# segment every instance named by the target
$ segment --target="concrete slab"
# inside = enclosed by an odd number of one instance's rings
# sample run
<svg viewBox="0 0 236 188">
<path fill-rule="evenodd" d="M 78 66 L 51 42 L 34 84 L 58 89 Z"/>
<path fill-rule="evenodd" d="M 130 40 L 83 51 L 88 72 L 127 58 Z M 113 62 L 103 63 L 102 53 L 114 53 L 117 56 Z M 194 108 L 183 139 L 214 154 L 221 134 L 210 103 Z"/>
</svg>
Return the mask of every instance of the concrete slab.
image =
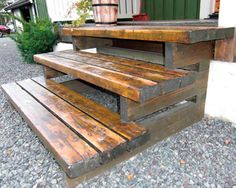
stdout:
<svg viewBox="0 0 236 188">
<path fill-rule="evenodd" d="M 211 116 L 216 117 L 222 118 L 230 121 L 236 124 L 236 63 L 223 62 L 217 61 L 213 61 L 211 62 L 210 71 L 208 85 L 208 89 L 205 110 L 206 114 Z"/>
</svg>

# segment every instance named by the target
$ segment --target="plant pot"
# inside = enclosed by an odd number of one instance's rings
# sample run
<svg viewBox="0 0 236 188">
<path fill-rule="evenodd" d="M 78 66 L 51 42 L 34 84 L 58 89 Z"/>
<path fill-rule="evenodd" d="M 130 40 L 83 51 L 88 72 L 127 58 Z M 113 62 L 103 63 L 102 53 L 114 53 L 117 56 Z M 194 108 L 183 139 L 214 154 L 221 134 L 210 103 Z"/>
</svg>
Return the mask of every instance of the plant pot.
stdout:
<svg viewBox="0 0 236 188">
<path fill-rule="evenodd" d="M 118 0 L 92 0 L 92 4 L 93 8 L 94 18 L 96 26 L 110 26 L 117 25 L 118 9 Z"/>
<path fill-rule="evenodd" d="M 145 13 L 140 13 L 142 14 L 134 15 L 133 16 L 133 21 L 149 21 L 150 20 L 149 16 Z"/>
</svg>

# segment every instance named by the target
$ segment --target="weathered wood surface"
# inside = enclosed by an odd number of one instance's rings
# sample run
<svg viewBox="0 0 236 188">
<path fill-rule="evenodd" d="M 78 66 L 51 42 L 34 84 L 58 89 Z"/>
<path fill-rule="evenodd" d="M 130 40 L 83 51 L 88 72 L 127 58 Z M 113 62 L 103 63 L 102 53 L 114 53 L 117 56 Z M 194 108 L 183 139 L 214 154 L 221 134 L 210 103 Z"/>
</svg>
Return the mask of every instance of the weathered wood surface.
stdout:
<svg viewBox="0 0 236 188">
<path fill-rule="evenodd" d="M 14 83 L 12 84 L 2 85 L 3 89 L 11 101 L 14 106 L 20 113 L 47 148 L 54 154 L 54 156 L 62 167 L 65 172 L 71 177 L 74 177 L 89 171 L 99 166 L 100 161 L 98 153 L 82 139 L 81 139 L 73 132 L 63 123 L 59 120 L 44 107 L 18 85 Z M 88 162 L 83 163 L 84 159 Z"/>
<path fill-rule="evenodd" d="M 44 66 L 43 69 L 44 73 L 44 77 L 47 79 L 55 78 L 56 77 L 64 75 L 63 74 L 63 73 L 53 69 L 46 66 Z"/>
<path fill-rule="evenodd" d="M 112 45 L 113 43 L 111 39 L 98 38 L 92 37 L 74 37 L 72 38 L 73 44 L 74 51 L 75 50 L 80 50 L 92 48 L 105 47 L 113 46 Z"/>
<path fill-rule="evenodd" d="M 234 51 L 236 50 L 236 39 L 234 38 L 230 39 L 220 40 L 216 41 L 215 48 L 215 54 L 214 59 L 217 60 L 231 62 L 234 60 L 234 56 L 236 55 Z M 236 34 L 235 35 L 236 37 Z"/>
<path fill-rule="evenodd" d="M 129 151 L 147 142 L 149 135 L 147 129 L 133 122 L 125 123 L 121 122 L 119 115 L 92 101 L 82 96 L 75 92 L 70 90 L 66 87 L 51 80 L 46 80 L 42 77 L 38 77 L 33 80 L 29 79 L 12 84 L 4 85 L 3 89 L 13 104 L 29 124 L 46 146 L 53 154 L 69 177 L 75 177 L 94 169 L 101 165 L 108 162 L 124 152 Z"/>
<path fill-rule="evenodd" d="M 97 151 L 102 152 L 102 155 L 106 155 L 103 157 L 114 157 L 118 151 L 116 150 L 121 150 L 126 141 L 121 137 L 109 129 L 104 126 L 100 123 L 78 109 L 72 106 L 65 101 L 39 85 L 32 80 L 28 79 L 20 82 L 18 82 L 21 87 L 28 92 L 40 102 L 44 106 L 49 109 L 54 114 L 72 129 L 78 133 L 82 137 L 89 141 Z"/>
<path fill-rule="evenodd" d="M 127 26 L 103 27 L 87 26 L 75 28 L 63 28 L 62 33 L 64 35 L 93 37 L 108 38 L 126 39 L 133 40 L 153 41 L 166 42 L 190 43 L 194 43 L 204 41 L 216 40 L 228 38 L 233 38 L 234 34 L 234 28 L 209 27 L 205 27 L 201 26 L 202 27 L 192 26 L 131 26 L 125 25 Z"/>
<path fill-rule="evenodd" d="M 209 61 L 207 60 L 213 59 L 213 52 L 214 46 L 212 42 L 198 42 L 200 43 L 190 44 L 166 43 L 165 46 L 165 66 L 168 68 L 174 69 L 200 63 L 204 61 Z"/>
<path fill-rule="evenodd" d="M 87 99 L 87 98 L 71 90 L 66 87 L 51 80 L 46 80 L 42 77 L 33 78 L 34 82 L 35 81 L 52 92 L 59 96 L 85 113 L 102 123 L 110 129 L 117 133 L 117 134 L 121 135 L 130 142 L 135 141 L 137 145 L 141 143 L 136 142 L 136 139 L 139 139 L 139 137 L 143 139 L 147 138 L 148 134 L 147 130 L 140 126 L 139 126 L 133 122 L 125 123 L 121 122 L 120 117 L 118 114 L 113 112 L 109 110 L 103 106 L 97 103 Z"/>
<path fill-rule="evenodd" d="M 136 120 L 151 114 L 169 106 L 176 104 L 182 101 L 206 92 L 207 86 L 208 74 L 208 70 L 202 72 L 197 74 L 196 80 L 194 84 L 186 86 L 186 87 L 178 89 L 172 92 L 167 93 L 156 97 L 141 104 L 123 97 L 120 98 L 120 112 L 121 118 L 125 121 L 131 121 Z"/>
<path fill-rule="evenodd" d="M 188 85 L 194 82 L 195 76 L 192 72 L 176 70 L 168 70 L 161 66 L 141 61 L 137 61 L 118 57 L 99 54 L 95 54 L 83 52 L 67 51 L 54 53 L 44 54 L 34 56 L 35 61 L 52 68 L 65 73 L 70 74 L 88 82 L 138 102 L 143 102 L 152 98 L 160 94 L 169 92 L 181 87 Z"/>
<path fill-rule="evenodd" d="M 72 188 L 76 186 L 80 183 L 100 174 L 107 170 L 124 161 L 154 145 L 159 141 L 169 137 L 174 134 L 195 123 L 199 121 L 203 118 L 203 114 L 199 112 L 198 104 L 189 102 L 189 103 L 182 105 L 173 108 L 167 112 L 153 115 L 149 122 L 147 119 L 140 121 L 142 125 L 150 130 L 150 140 L 145 144 L 135 149 L 130 152 L 127 152 L 113 160 L 101 166 L 95 170 L 89 172 L 77 178 L 73 179 L 66 177 L 67 181 L 67 186 Z"/>
<path fill-rule="evenodd" d="M 99 47 L 101 48 L 97 48 L 97 53 L 100 53 L 108 55 L 112 55 L 120 57 L 130 58 L 131 59 L 145 61 L 155 63 L 162 65 L 164 64 L 163 55 L 158 53 L 145 51 L 130 49 L 126 48 L 108 47 Z"/>
</svg>

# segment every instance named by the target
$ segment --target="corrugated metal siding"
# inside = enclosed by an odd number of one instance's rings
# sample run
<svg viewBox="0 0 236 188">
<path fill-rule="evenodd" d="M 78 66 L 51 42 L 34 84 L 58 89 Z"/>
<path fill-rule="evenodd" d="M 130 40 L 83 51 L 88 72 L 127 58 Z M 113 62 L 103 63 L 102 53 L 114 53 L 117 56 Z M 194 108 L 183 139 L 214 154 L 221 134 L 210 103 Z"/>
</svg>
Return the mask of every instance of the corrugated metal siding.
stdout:
<svg viewBox="0 0 236 188">
<path fill-rule="evenodd" d="M 200 7 L 200 0 L 143 0 L 143 12 L 147 12 L 151 19 L 152 20 L 164 20 L 183 19 L 199 19 Z"/>
<path fill-rule="evenodd" d="M 47 19 L 49 18 L 48 11 L 47 7 L 46 0 L 35 0 L 36 7 L 37 11 L 38 18 L 43 19 Z"/>
</svg>

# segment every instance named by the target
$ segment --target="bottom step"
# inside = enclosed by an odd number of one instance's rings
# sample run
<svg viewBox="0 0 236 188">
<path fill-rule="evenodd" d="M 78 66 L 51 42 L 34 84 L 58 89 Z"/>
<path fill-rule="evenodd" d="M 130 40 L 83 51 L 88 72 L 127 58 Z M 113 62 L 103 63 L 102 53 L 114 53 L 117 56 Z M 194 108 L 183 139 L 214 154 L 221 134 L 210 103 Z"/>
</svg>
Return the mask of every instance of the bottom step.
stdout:
<svg viewBox="0 0 236 188">
<path fill-rule="evenodd" d="M 15 83 L 7 84 L 2 86 L 4 91 L 14 106 L 38 136 L 45 146 L 51 151 L 58 162 L 69 177 L 73 178 L 81 175 L 94 169 L 111 160 L 117 156 L 144 143 L 148 140 L 149 135 L 146 129 L 132 122 L 126 123 L 121 122 L 118 114 L 110 111 L 106 108 L 82 96 L 75 92 L 70 90 L 64 86 L 51 80 L 45 80 L 41 77 L 32 80 L 30 79 Z"/>
</svg>

